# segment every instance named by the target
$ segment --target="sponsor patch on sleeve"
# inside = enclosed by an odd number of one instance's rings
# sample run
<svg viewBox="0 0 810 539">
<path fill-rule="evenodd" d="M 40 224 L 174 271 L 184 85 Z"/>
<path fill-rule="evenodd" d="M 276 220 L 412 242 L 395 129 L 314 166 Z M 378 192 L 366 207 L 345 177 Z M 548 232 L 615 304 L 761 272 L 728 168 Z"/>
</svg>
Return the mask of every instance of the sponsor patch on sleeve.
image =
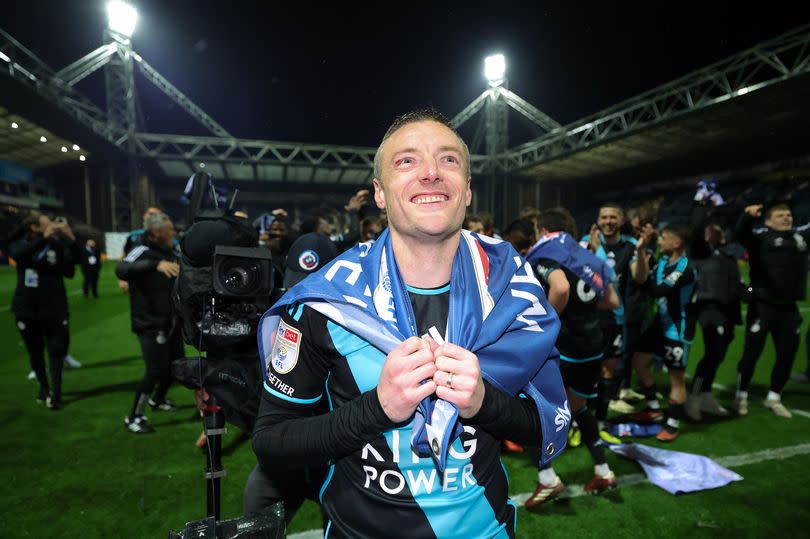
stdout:
<svg viewBox="0 0 810 539">
<path fill-rule="evenodd" d="M 675 285 L 682 274 L 682 272 L 678 271 L 674 271 L 668 275 L 665 279 L 665 282 L 671 286 Z"/>
<path fill-rule="evenodd" d="M 301 331 L 288 325 L 282 320 L 278 327 L 275 341 L 270 358 L 270 363 L 275 371 L 280 374 L 285 374 L 289 372 L 296 366 L 299 354 L 302 336 Z"/>
</svg>

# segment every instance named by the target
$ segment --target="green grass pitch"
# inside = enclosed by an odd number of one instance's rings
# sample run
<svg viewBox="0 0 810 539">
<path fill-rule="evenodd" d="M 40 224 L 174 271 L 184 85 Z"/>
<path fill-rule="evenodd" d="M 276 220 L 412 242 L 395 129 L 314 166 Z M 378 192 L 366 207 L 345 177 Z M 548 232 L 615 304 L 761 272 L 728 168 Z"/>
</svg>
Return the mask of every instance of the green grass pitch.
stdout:
<svg viewBox="0 0 810 539">
<path fill-rule="evenodd" d="M 186 522 L 206 516 L 205 456 L 193 445 L 202 428 L 190 391 L 175 385 L 169 396 L 181 406 L 178 412 L 149 414 L 157 433 L 138 437 L 126 431 L 122 421 L 131 406 L 134 387 L 144 368 L 136 338 L 129 329 L 128 297 L 117 289 L 112 263 L 106 264 L 101 279 L 99 300 L 82 298 L 80 275 L 66 282 L 71 306 L 71 354 L 83 363 L 82 369 L 64 371 L 64 411 L 53 412 L 36 403 L 36 383 L 25 379 L 30 367 L 9 306 L 16 280 L 14 268 L 0 267 L 0 403 L 2 487 L 0 491 L 0 533 L 5 537 L 166 537 L 169 529 L 181 529 Z M 682 437 L 668 448 L 718 457 L 753 454 L 767 449 L 798 448 L 790 458 L 753 458 L 754 462 L 731 467 L 746 479 L 720 489 L 675 497 L 648 483 L 628 485 L 598 497 L 574 497 L 553 503 L 536 514 L 519 509 L 518 537 L 624 537 L 792 537 L 806 534 L 810 515 L 810 416 L 798 415 L 786 421 L 761 407 L 773 362 L 773 348 L 770 341 L 755 374 L 750 416 L 684 426 Z M 248 440 L 233 426 L 223 441 L 226 476 L 222 481 L 222 517 L 232 518 L 242 514 L 242 488 L 255 460 Z M 503 459 L 511 479 L 510 490 L 513 496 L 534 490 L 537 471 L 529 454 L 507 455 Z M 592 465 L 584 447 L 567 451 L 554 465 L 566 484 L 583 484 L 592 476 Z M 732 388 L 743 342 L 740 328 L 716 382 Z M 810 386 L 789 382 L 782 399 L 790 408 L 810 412 Z M 289 534 L 321 527 L 317 506 L 308 502 L 291 523 Z M 639 466 L 611 454 L 608 461 L 619 477 L 641 473 Z M 703 353 L 699 334 L 689 358 L 689 373 Z M 793 372 L 803 369 L 807 361 L 803 337 Z M 801 303 L 806 332 L 810 302 Z M 732 400 L 730 389 L 717 393 L 723 403 Z"/>
</svg>

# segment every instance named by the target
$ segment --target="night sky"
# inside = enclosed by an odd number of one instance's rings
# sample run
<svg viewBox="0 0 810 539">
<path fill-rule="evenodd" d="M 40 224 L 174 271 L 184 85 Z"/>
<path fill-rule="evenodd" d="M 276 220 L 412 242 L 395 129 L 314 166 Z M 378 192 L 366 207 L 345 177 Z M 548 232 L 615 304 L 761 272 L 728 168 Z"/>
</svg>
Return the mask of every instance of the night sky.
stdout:
<svg viewBox="0 0 810 539">
<path fill-rule="evenodd" d="M 535 2 L 528 6 L 495 1 L 471 7 L 471 2 L 418 4 L 409 2 L 398 7 L 353 7 L 347 3 L 274 2 L 140 0 L 133 2 L 141 14 L 132 44 L 143 57 L 236 137 L 374 146 L 395 114 L 430 104 L 451 118 L 484 90 L 483 57 L 501 51 L 507 58 L 509 88 L 562 124 L 572 122 L 810 21 L 810 6 L 787 8 L 788 2 L 755 3 L 760 9 L 742 8 L 738 2 Z M 106 16 L 103 0 L 14 1 L 5 3 L 0 26 L 57 70 L 101 45 Z M 203 135 L 207 133 L 142 79 L 137 84 L 148 131 Z M 102 105 L 102 77 L 97 76 L 79 84 L 81 90 Z"/>
</svg>

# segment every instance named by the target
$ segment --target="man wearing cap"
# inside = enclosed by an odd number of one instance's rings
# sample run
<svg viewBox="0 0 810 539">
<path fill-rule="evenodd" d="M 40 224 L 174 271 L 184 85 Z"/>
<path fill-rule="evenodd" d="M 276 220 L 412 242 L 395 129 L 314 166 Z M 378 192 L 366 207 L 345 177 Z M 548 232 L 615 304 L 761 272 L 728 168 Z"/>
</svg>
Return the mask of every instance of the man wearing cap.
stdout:
<svg viewBox="0 0 810 539">
<path fill-rule="evenodd" d="M 284 289 L 289 289 L 306 277 L 310 274 L 321 268 L 338 256 L 338 249 L 328 236 L 318 231 L 301 235 L 291 246 L 286 259 L 286 266 L 283 284 Z"/>
<path fill-rule="evenodd" d="M 501 440 L 506 436 L 520 443 L 541 445 L 544 463 L 557 456 L 565 445 L 570 417 L 553 345 L 560 325 L 532 271 L 508 243 L 461 230 L 465 211 L 471 200 L 468 149 L 444 117 L 433 111 L 417 111 L 400 116 L 387 131 L 375 157 L 375 202 L 388 213 L 389 226 L 375 242 L 356 245 L 289 291 L 261 320 L 259 346 L 266 384 L 252 443 L 260 464 L 268 473 L 328 463 L 327 477 L 319 492 L 328 537 L 515 537 L 515 505 L 509 501 L 507 477 L 499 461 Z M 330 412 L 313 416 L 316 405 L 326 400 Z"/>
</svg>

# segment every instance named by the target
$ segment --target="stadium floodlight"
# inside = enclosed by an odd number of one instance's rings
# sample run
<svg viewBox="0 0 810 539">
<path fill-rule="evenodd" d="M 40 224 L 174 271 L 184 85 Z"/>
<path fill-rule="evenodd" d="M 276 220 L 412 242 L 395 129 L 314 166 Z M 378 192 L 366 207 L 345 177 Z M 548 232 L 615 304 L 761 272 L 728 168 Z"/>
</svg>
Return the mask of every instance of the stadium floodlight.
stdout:
<svg viewBox="0 0 810 539">
<path fill-rule="evenodd" d="M 87 158 L 83 155 L 80 155 L 79 158 L 80 161 L 85 161 L 86 159 Z"/>
<path fill-rule="evenodd" d="M 485 76 L 489 82 L 490 86 L 499 86 L 503 83 L 506 67 L 504 54 L 495 54 L 485 58 L 484 63 L 484 72 Z"/>
<path fill-rule="evenodd" d="M 44 143 L 47 142 L 47 139 L 44 135 L 40 137 L 40 141 Z"/>
<path fill-rule="evenodd" d="M 134 7 L 120 0 L 112 0 L 107 3 L 107 9 L 109 29 L 128 38 L 132 36 L 137 22 L 138 16 L 137 12 Z"/>
<path fill-rule="evenodd" d="M 78 151 L 80 148 L 77 144 L 73 144 L 72 147 L 72 148 L 74 151 Z"/>
<path fill-rule="evenodd" d="M 11 128 L 13 129 L 17 129 L 19 126 L 16 122 L 12 122 L 11 124 Z"/>
<path fill-rule="evenodd" d="M 61 150 L 64 154 L 65 153 L 68 151 L 67 147 L 63 146 L 62 145 Z"/>
</svg>

